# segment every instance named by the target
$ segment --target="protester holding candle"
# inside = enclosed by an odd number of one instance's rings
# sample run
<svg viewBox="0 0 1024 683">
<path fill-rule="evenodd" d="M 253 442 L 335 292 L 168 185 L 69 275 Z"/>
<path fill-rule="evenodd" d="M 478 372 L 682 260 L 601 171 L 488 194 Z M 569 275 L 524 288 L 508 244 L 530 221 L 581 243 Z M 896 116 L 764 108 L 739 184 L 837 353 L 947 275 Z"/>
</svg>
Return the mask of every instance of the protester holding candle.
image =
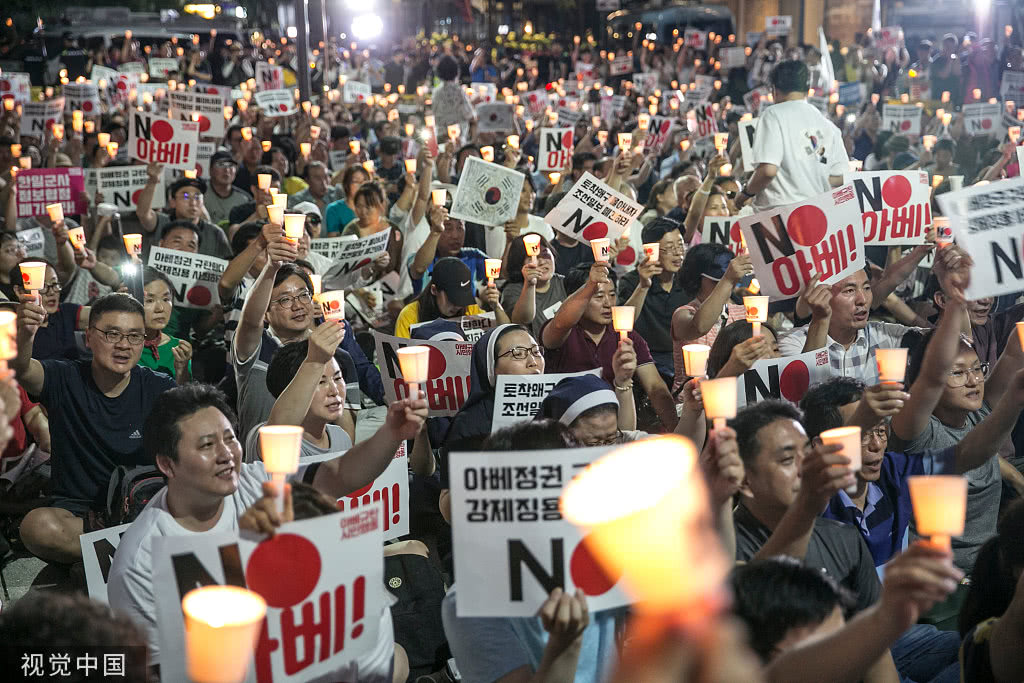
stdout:
<svg viewBox="0 0 1024 683">
<path fill-rule="evenodd" d="M 507 252 L 505 265 L 506 283 L 501 292 L 501 301 L 512 322 L 529 326 L 534 337 L 539 337 L 542 325 L 552 317 L 566 298 L 565 277 L 556 272 L 556 257 L 547 239 L 539 234 L 539 249 L 535 263 L 527 254 L 523 235 L 513 240 Z"/>
<path fill-rule="evenodd" d="M 734 376 L 740 377 L 759 360 L 777 358 L 781 357 L 774 327 L 766 323 L 762 324 L 759 336 L 754 336 L 751 323 L 744 320 L 738 320 L 722 328 L 712 345 L 707 364 L 707 374 L 710 378 Z"/>
<path fill-rule="evenodd" d="M 408 272 L 414 293 L 420 293 L 429 283 L 429 275 L 438 261 L 443 258 L 454 257 L 462 261 L 470 270 L 472 277 L 472 289 L 475 294 L 477 283 L 486 280 L 485 261 L 488 257 L 479 249 L 464 246 L 466 233 L 465 226 L 462 220 L 451 218 L 443 206 L 431 205 L 427 213 L 429 233 L 423 243 L 409 261 Z"/>
<path fill-rule="evenodd" d="M 61 295 L 62 287 L 55 270 L 51 265 L 46 264 L 43 286 L 38 292 L 41 298 L 41 308 L 45 311 L 46 315 L 36 334 L 31 356 L 39 361 L 54 359 L 80 360 L 81 356 L 76 338 L 76 332 L 84 331 L 89 327 L 90 307 L 71 303 L 61 303 Z M 11 282 L 20 283 L 22 278 L 19 266 L 15 265 L 10 274 Z M 24 300 L 29 294 L 21 284 L 15 284 L 14 289 L 20 300 Z"/>
<path fill-rule="evenodd" d="M 434 265 L 430 284 L 410 303 L 403 308 L 396 321 L 395 336 L 409 338 L 412 325 L 421 322 L 428 322 L 436 319 L 455 318 L 467 315 L 480 315 L 484 312 L 473 292 L 473 276 L 468 267 L 462 260 L 454 257 L 440 258 Z M 509 323 L 507 314 L 500 304 L 497 286 L 486 286 L 480 293 L 479 300 L 492 308 L 498 325 Z"/>
<path fill-rule="evenodd" d="M 173 284 L 165 274 L 151 267 L 147 267 L 143 269 L 146 336 L 140 364 L 157 371 L 161 371 L 176 379 L 179 385 L 189 382 L 192 376 L 191 369 L 192 346 L 187 341 L 170 336 L 163 331 L 170 321 L 173 309 Z"/>
<path fill-rule="evenodd" d="M 206 182 L 202 179 L 179 178 L 167 187 L 167 211 L 156 212 L 151 208 L 154 194 L 164 172 L 163 164 L 151 163 L 147 166 L 148 180 L 138 198 L 136 214 L 144 232 L 161 234 L 165 225 L 176 220 L 186 220 L 196 225 L 201 246 L 199 253 L 224 259 L 230 259 L 232 254 L 228 238 L 222 229 L 207 220 L 203 200 L 206 189 Z"/>
</svg>

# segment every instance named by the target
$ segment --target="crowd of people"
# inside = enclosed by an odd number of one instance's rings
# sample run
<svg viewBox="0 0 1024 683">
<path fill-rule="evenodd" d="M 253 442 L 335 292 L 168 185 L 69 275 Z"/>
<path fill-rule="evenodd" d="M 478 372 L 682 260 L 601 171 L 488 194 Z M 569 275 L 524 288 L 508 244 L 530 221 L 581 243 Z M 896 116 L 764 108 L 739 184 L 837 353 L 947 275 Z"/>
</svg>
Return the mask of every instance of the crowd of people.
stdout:
<svg viewBox="0 0 1024 683">
<path fill-rule="evenodd" d="M 215 532 L 272 534 L 289 521 L 331 514 L 339 499 L 374 484 L 404 444 L 409 455 L 410 534 L 380 549 L 388 583 L 375 647 L 322 680 L 471 682 L 696 680 L 698 673 L 729 681 L 1018 681 L 1024 679 L 1024 474 L 1024 291 L 970 300 L 975 263 L 965 247 L 936 236 L 944 193 L 1018 177 L 1016 106 L 1001 87 L 1005 73 L 1024 72 L 1019 43 L 952 34 L 885 46 L 870 30 L 850 44 L 803 45 L 767 36 L 745 49 L 733 36 L 706 34 L 703 50 L 638 33 L 630 51 L 609 54 L 588 37 L 564 37 L 531 50 L 412 39 L 385 51 L 331 45 L 332 60 L 318 62 L 314 96 L 286 116 L 257 106 L 259 65 L 281 66 L 289 95 L 297 67 L 290 42 L 173 44 L 145 46 L 127 36 L 119 49 L 85 50 L 69 32 L 59 83 L 28 67 L 34 98 L 51 99 L 101 66 L 114 69 L 156 57 L 177 59 L 177 68 L 145 79 L 166 88 L 147 97 L 99 87 L 103 110 L 80 116 L 65 97 L 62 119 L 26 135 L 25 99 L 0 109 L 0 309 L 17 312 L 0 397 L 6 414 L 0 484 L 6 512 L 0 558 L 21 550 L 62 568 L 84 593 L 83 534 L 128 523 L 108 571 L 107 603 L 37 590 L 0 610 L 3 669 L 30 645 L 147 647 L 131 681 L 157 678 L 161 662 L 154 549 L 162 539 Z M 729 615 L 699 634 L 662 625 L 654 642 L 628 609 L 593 611 L 583 592 L 555 588 L 533 617 L 458 617 L 452 543 L 451 454 L 612 447 L 658 434 L 683 435 L 696 445 L 719 542 L 736 563 L 727 583 Z M 706 218 L 729 220 L 803 202 L 844 185 L 854 171 L 918 171 L 927 176 L 931 228 L 922 242 L 867 248 L 863 267 L 825 284 L 816 274 L 797 296 L 772 302 L 769 319 L 755 330 L 741 298 L 757 292 L 752 254 L 706 235 Z M 166 116 L 161 98 L 208 84 L 227 89 L 224 131 L 197 174 L 130 156 L 129 126 L 137 110 Z M 426 392 L 395 394 L 377 352 L 379 336 L 472 343 L 468 390 L 453 415 L 438 415 Z M 748 401 L 725 426 L 712 427 L 701 398 L 702 380 L 744 376 L 759 362 L 811 351 L 827 353 L 829 373 L 794 403 L 782 397 Z M 85 213 L 24 212 L 22 170 L 141 167 L 146 181 L 121 209 L 101 187 L 81 194 Z M 604 252 L 548 216 L 590 179 L 642 210 Z M 945 549 L 916 530 L 909 477 L 960 474 L 968 483 L 965 530 Z M 505 221 L 475 223 L 459 200 L 474 157 L 523 178 Z M 573 373 L 550 388 L 532 420 L 493 430 L 499 377 Z M 260 428 L 276 424 L 302 427 L 301 454 L 315 461 L 290 477 L 283 505 L 261 455 Z M 180 271 L 153 256 L 209 256 L 223 261 L 211 303 L 185 297 Z M 351 273 L 322 248 L 324 238 L 363 240 L 387 232 L 380 248 Z M 572 128 L 572 152 L 558 169 L 539 171 L 543 128 Z M 971 134 L 961 107 L 994 99 L 1006 113 L 995 134 Z M 909 135 L 882 126 L 885 103 L 919 104 L 921 132 Z M 819 436 L 844 425 L 862 432 L 860 466 Z M 881 381 L 875 351 L 908 349 L 904 381 Z M 110 490 L 143 467 L 152 488 L 111 509 Z M 477 116 L 479 106 L 503 103 L 511 110 L 511 129 L 496 132 Z M 706 375 L 689 375 L 683 345 L 710 346 Z M 344 288 L 348 317 L 329 316 L 316 297 Z M 287 235 L 278 199 L 284 194 L 288 213 L 305 215 L 301 235 Z M 726 144 L 695 127 L 694 109 L 709 111 Z M 740 138 L 748 114 L 757 116 L 756 138 L 746 152 Z M 41 287 L 30 287 L 24 263 L 46 263 Z M 614 307 L 633 307 L 634 323 L 620 335 Z M 652 116 L 671 121 L 666 137 L 653 143 Z M 484 321 L 478 337 L 464 321 Z"/>
</svg>

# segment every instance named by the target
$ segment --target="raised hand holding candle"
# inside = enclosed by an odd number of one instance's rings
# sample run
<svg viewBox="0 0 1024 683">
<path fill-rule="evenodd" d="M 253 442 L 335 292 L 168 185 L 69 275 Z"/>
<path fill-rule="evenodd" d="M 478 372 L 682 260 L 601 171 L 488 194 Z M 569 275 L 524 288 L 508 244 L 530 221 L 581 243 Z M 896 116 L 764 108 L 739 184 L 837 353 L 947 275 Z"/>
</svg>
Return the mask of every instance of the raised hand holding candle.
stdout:
<svg viewBox="0 0 1024 683">
<path fill-rule="evenodd" d="M 480 148 L 481 158 L 486 161 L 490 162 L 494 162 L 494 150 L 493 146 L 485 146 Z"/>
<path fill-rule="evenodd" d="M 284 211 L 285 207 L 276 203 L 266 207 L 269 222 L 275 225 L 283 226 L 284 222 Z"/>
<path fill-rule="evenodd" d="M 947 549 L 951 548 L 951 537 L 962 535 L 964 531 L 966 511 L 968 483 L 965 477 L 958 475 L 925 475 L 908 477 L 908 483 L 916 524 L 916 532 L 924 536 L 930 536 L 931 543 Z"/>
<path fill-rule="evenodd" d="M 875 356 L 878 369 L 879 381 L 883 383 L 902 383 L 905 378 L 907 364 L 908 348 L 903 348 L 885 349 L 879 348 L 875 350 Z"/>
<path fill-rule="evenodd" d="M 619 147 L 621 151 L 628 151 L 632 146 L 632 133 L 619 133 L 617 141 Z"/>
<path fill-rule="evenodd" d="M 687 376 L 694 377 L 703 377 L 706 373 L 706 368 L 710 350 L 710 346 L 702 344 L 688 344 L 681 347 L 684 365 L 684 371 Z"/>
<path fill-rule="evenodd" d="M 857 426 L 837 428 L 823 431 L 820 435 L 821 441 L 826 445 L 838 444 L 842 447 L 838 454 L 848 458 L 851 470 L 855 472 L 860 471 L 862 464 L 861 448 L 862 444 L 862 439 L 861 427 Z M 856 492 L 856 483 L 845 490 L 850 495 Z"/>
<path fill-rule="evenodd" d="M 55 225 L 62 223 L 64 220 L 64 216 L 62 204 L 58 203 L 49 204 L 45 207 L 51 223 Z"/>
<path fill-rule="evenodd" d="M 32 262 L 22 262 L 19 266 L 22 278 L 22 288 L 29 292 L 37 305 L 41 304 L 41 299 L 39 292 L 44 286 L 47 263 L 43 262 Z"/>
<path fill-rule="evenodd" d="M 936 233 L 936 243 L 937 247 L 942 248 L 948 246 L 953 242 L 949 217 L 941 216 L 933 216 L 933 223 Z"/>
<path fill-rule="evenodd" d="M 85 247 L 86 241 L 84 228 L 80 227 L 76 227 L 74 228 L 69 228 L 68 233 L 69 239 L 73 247 L 76 251 L 80 251 Z"/>
<path fill-rule="evenodd" d="M 646 243 L 642 245 L 643 251 L 648 261 L 653 263 L 659 259 L 660 251 L 660 243 L 655 242 L 653 243 Z"/>
<path fill-rule="evenodd" d="M 261 174 L 263 173 L 257 175 L 258 187 L 261 190 L 266 191 L 270 189 L 272 178 L 271 174 Z"/>
<path fill-rule="evenodd" d="M 287 475 L 297 473 L 304 429 L 300 426 L 280 425 L 266 425 L 259 428 L 260 448 L 265 470 L 272 475 L 275 488 L 275 496 L 278 511 L 283 512 L 285 487 Z"/>
<path fill-rule="evenodd" d="M 761 332 L 760 327 L 762 323 L 767 321 L 768 312 L 769 296 L 743 296 L 743 303 L 746 310 L 746 321 L 752 323 L 753 332 L 753 336 L 760 336 Z"/>
<path fill-rule="evenodd" d="M 434 205 L 441 206 L 445 204 L 447 197 L 447 190 L 444 188 L 440 188 L 431 190 L 432 201 Z"/>
<path fill-rule="evenodd" d="M 613 329 L 619 332 L 621 340 L 626 340 L 628 336 L 628 332 L 632 331 L 635 317 L 635 307 L 631 306 L 614 306 L 612 309 L 612 315 Z"/>
<path fill-rule="evenodd" d="M 524 248 L 531 259 L 531 265 L 536 265 L 540 249 L 540 236 L 535 234 L 528 234 L 523 237 Z"/>
<path fill-rule="evenodd" d="M 406 172 L 411 174 L 415 174 L 417 169 L 417 159 L 405 159 L 404 162 Z"/>
<path fill-rule="evenodd" d="M 723 132 L 719 133 L 714 133 L 714 146 L 716 150 L 720 153 L 724 151 L 728 144 L 728 132 Z"/>
<path fill-rule="evenodd" d="M 325 320 L 332 320 L 340 324 L 344 321 L 345 315 L 345 294 L 344 290 L 334 290 L 320 293 L 318 297 L 322 314 Z"/>
<path fill-rule="evenodd" d="M 142 235 L 138 233 L 123 234 L 123 240 L 127 254 L 134 261 L 140 260 L 142 252 Z"/>
<path fill-rule="evenodd" d="M 610 242 L 609 238 L 598 238 L 590 240 L 590 241 L 595 261 L 598 262 L 607 263 L 610 258 Z"/>
<path fill-rule="evenodd" d="M 737 377 L 723 377 L 717 379 L 701 381 L 700 386 L 706 416 L 713 420 L 714 428 L 719 430 L 726 425 L 726 420 L 736 417 L 738 404 L 737 395 Z"/>
<path fill-rule="evenodd" d="M 106 147 L 111 141 L 111 137 L 109 133 L 97 133 L 97 142 L 100 147 Z"/>
<path fill-rule="evenodd" d="M 493 286 L 501 271 L 502 259 L 497 259 L 487 258 L 485 261 L 485 270 L 489 286 Z"/>
<path fill-rule="evenodd" d="M 295 245 L 299 241 L 305 228 L 305 224 L 306 216 L 301 213 L 284 213 L 284 233 L 286 238 Z"/>
<path fill-rule="evenodd" d="M 187 593 L 182 600 L 185 629 L 185 650 L 188 679 L 194 683 L 236 683 L 244 681 L 267 609 L 265 600 L 254 592 L 234 586 L 211 585 L 195 589 Z"/>
<path fill-rule="evenodd" d="M 402 376 L 408 387 L 408 396 L 414 399 L 419 397 L 419 385 L 424 383 L 428 380 L 429 368 L 430 347 L 420 345 L 400 348 L 396 351 Z"/>
<path fill-rule="evenodd" d="M 1015 326 L 1018 334 L 1022 349 L 1024 349 L 1024 321 L 1020 321 L 1022 322 L 1017 322 Z"/>
<path fill-rule="evenodd" d="M 509 135 L 507 138 L 507 145 L 513 149 L 519 149 L 520 143 L 520 139 L 519 135 Z"/>
</svg>

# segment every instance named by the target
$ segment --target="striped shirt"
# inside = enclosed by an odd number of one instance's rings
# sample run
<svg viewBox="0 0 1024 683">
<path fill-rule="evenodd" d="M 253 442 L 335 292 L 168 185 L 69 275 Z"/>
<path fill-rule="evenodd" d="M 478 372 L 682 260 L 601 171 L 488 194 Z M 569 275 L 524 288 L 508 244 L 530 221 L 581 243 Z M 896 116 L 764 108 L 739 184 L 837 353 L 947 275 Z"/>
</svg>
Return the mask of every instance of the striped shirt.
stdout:
<svg viewBox="0 0 1024 683">
<path fill-rule="evenodd" d="M 825 346 L 829 352 L 831 368 L 835 374 L 861 380 L 869 386 L 876 384 L 878 380 L 877 364 L 874 358 L 874 350 L 880 348 L 885 349 L 900 348 L 903 336 L 908 332 L 921 329 L 905 326 L 900 324 L 872 321 L 867 324 L 865 328 L 858 330 L 856 339 L 848 348 L 828 335 Z M 795 329 L 779 339 L 780 356 L 790 356 L 802 353 L 807 338 L 808 326 Z"/>
</svg>

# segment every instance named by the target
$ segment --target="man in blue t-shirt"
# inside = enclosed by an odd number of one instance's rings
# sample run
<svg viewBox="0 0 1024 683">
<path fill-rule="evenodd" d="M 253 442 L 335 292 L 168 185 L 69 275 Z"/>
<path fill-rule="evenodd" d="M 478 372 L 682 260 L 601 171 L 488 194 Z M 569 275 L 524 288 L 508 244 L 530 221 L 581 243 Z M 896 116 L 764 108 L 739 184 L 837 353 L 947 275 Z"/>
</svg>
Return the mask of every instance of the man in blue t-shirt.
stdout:
<svg viewBox="0 0 1024 683">
<path fill-rule="evenodd" d="M 176 385 L 172 378 L 138 365 L 144 347 L 145 327 L 143 306 L 128 294 L 112 293 L 98 299 L 91 309 L 85 340 L 92 354 L 92 361 L 46 360 L 41 362 L 32 358 L 34 337 L 45 317 L 45 310 L 32 302 L 23 303 L 18 310 L 18 357 L 11 363 L 19 381 L 30 395 L 37 397 L 48 413 L 52 447 L 51 458 L 53 499 L 50 506 L 33 509 L 22 521 L 20 533 L 26 548 L 41 559 L 72 564 L 81 558 L 79 536 L 93 527 L 105 501 L 105 491 L 115 467 L 154 464 L 143 453 L 142 427 L 154 401 L 160 394 Z"/>
</svg>

